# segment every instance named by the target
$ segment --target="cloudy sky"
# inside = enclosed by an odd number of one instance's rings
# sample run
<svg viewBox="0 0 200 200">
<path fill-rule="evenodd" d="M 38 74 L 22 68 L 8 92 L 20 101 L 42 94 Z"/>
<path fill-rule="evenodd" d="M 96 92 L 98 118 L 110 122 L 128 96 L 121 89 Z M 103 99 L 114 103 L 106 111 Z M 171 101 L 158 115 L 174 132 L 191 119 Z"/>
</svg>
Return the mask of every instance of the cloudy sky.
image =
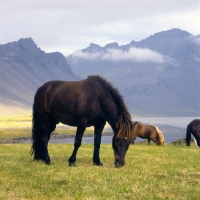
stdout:
<svg viewBox="0 0 200 200">
<path fill-rule="evenodd" d="M 88 47 L 90 43 L 95 43 L 104 46 L 109 43 L 117 41 L 119 45 L 128 44 L 133 40 L 138 41 L 158 32 L 178 28 L 187 31 L 194 35 L 200 35 L 200 0 L 113 0 L 28 0 L 21 0 L 17 1 L 9 0 L 0 0 L 0 44 L 4 44 L 24 38 L 31 37 L 40 49 L 46 52 L 53 52 L 58 51 L 62 53 L 66 56 L 78 50 Z"/>
</svg>

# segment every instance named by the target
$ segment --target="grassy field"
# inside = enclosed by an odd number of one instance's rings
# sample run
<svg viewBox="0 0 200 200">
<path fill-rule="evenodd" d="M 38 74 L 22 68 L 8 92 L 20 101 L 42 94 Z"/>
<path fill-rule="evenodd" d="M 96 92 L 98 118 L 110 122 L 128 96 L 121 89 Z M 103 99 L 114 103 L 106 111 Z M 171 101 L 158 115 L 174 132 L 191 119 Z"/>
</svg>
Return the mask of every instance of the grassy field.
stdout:
<svg viewBox="0 0 200 200">
<path fill-rule="evenodd" d="M 79 199 L 83 200 L 104 199 L 140 199 L 144 200 L 155 199 L 199 199 L 200 193 L 200 168 L 199 149 L 194 146 L 187 147 L 181 142 L 173 143 L 179 145 L 168 145 L 165 147 L 159 147 L 155 145 L 148 146 L 146 142 L 130 146 L 126 156 L 126 163 L 125 167 L 119 168 L 114 167 L 114 160 L 113 151 L 111 145 L 101 145 L 100 157 L 105 166 L 101 167 L 93 166 L 92 161 L 93 149 L 93 145 L 83 144 L 78 153 L 77 158 L 76 167 L 68 167 L 68 159 L 72 152 L 73 148 L 73 144 L 49 144 L 49 151 L 52 163 L 49 167 L 40 161 L 34 161 L 30 154 L 31 144 L 0 144 L 0 199 L 41 199 Z M 31 116 L 17 116 L 13 117 L 0 117 L 0 139 L 11 138 L 31 137 Z M 69 134 L 71 135 L 75 133 L 75 128 L 69 127 L 63 128 L 59 127 L 54 131 L 59 134 Z M 91 134 L 94 130 L 90 128 L 86 130 L 86 134 Z"/>
<path fill-rule="evenodd" d="M 50 144 L 49 149 L 52 163 L 49 167 L 40 161 L 33 161 L 29 154 L 30 149 L 30 145 L 26 144 L 0 144 L 0 199 L 89 199 L 142 199 L 146 200 L 155 199 L 190 199 L 194 200 L 200 198 L 200 168 L 199 149 L 193 146 L 189 147 L 178 145 L 168 145 L 165 147 L 161 147 L 153 145 L 150 146 L 142 144 L 131 145 L 126 156 L 126 165 L 121 168 L 115 168 L 113 164 L 114 160 L 113 151 L 111 145 L 101 145 L 101 160 L 105 165 L 102 167 L 93 166 L 92 161 L 93 145 L 82 145 L 78 153 L 77 158 L 76 167 L 68 167 L 68 159 L 72 151 L 73 145 L 69 144 Z"/>
<path fill-rule="evenodd" d="M 10 116 L 8 117 L 0 117 L 0 139 L 11 138 L 29 137 L 31 137 L 31 131 L 32 117 L 30 116 L 16 116 L 10 117 Z"/>
<path fill-rule="evenodd" d="M 15 116 L 11 117 L 0 117 L 0 141 L 3 139 L 20 138 L 24 137 L 29 138 L 31 137 L 32 119 L 32 116 Z M 76 127 L 65 126 L 61 124 L 59 124 L 53 133 L 55 133 L 65 135 L 75 135 L 76 129 Z M 90 127 L 86 129 L 85 134 L 93 134 L 94 132 L 94 131 L 93 127 Z M 103 131 L 103 135 L 105 132 L 106 131 Z"/>
</svg>

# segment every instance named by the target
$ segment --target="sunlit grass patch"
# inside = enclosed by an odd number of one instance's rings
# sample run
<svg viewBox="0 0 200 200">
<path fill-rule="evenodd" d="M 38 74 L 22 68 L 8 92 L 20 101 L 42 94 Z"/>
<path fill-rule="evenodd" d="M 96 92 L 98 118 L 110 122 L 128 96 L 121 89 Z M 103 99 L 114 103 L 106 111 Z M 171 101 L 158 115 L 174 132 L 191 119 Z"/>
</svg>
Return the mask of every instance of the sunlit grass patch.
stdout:
<svg viewBox="0 0 200 200">
<path fill-rule="evenodd" d="M 22 138 L 24 137 L 26 138 L 30 138 L 32 133 L 31 134 L 32 126 L 32 117 L 31 115 L 29 116 L 22 116 L 4 117 L 0 117 L 0 139 Z M 76 131 L 76 127 L 67 126 L 60 123 L 61 124 L 58 124 L 53 134 L 67 136 L 75 135 Z M 94 128 L 92 127 L 88 127 L 85 132 L 85 135 L 88 134 L 90 135 L 94 133 Z M 103 134 L 106 133 L 107 133 L 104 129 Z"/>
</svg>

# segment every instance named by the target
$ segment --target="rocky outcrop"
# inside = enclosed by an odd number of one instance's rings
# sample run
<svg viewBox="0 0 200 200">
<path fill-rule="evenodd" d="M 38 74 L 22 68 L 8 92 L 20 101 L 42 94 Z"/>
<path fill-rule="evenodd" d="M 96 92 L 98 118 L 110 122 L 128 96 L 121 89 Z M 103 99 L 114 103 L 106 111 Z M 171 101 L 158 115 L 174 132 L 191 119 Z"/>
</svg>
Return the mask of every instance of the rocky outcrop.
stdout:
<svg viewBox="0 0 200 200">
<path fill-rule="evenodd" d="M 71 69 L 65 58 L 62 54 L 58 52 L 52 53 L 46 53 L 36 46 L 35 42 L 30 38 L 25 39 L 20 39 L 19 41 L 8 43 L 9 44 L 0 45 L 0 115 L 15 114 L 23 113 L 23 110 L 27 110 L 30 111 L 32 106 L 34 94 L 39 86 L 48 81 L 57 79 L 61 80 L 77 80 L 81 78 L 72 73 Z"/>
</svg>

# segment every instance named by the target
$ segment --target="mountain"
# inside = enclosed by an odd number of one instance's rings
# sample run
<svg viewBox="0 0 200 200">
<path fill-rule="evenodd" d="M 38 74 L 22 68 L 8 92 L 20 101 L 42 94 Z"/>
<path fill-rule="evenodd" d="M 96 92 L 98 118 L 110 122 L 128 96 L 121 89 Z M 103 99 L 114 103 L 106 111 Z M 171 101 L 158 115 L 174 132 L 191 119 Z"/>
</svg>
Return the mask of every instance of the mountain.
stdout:
<svg viewBox="0 0 200 200">
<path fill-rule="evenodd" d="M 0 45 L 0 115 L 30 114 L 33 102 L 34 95 L 38 87 L 44 83 L 50 80 L 60 79 L 65 80 L 79 80 L 80 78 L 72 72 L 70 67 L 65 58 L 62 54 L 58 52 L 52 53 L 46 53 L 36 46 L 34 42 L 30 37 L 25 39 L 20 39 L 19 41 L 8 43 L 9 44 Z"/>
<path fill-rule="evenodd" d="M 177 116 L 200 116 L 200 35 L 195 36 L 185 31 L 178 29 L 173 29 L 154 34 L 147 38 L 137 42 L 133 41 L 126 45 L 120 45 L 117 43 L 112 43 L 102 47 L 97 44 L 91 43 L 89 47 L 76 52 L 67 57 L 67 61 L 74 73 L 84 78 L 92 74 L 99 74 L 105 77 L 112 82 L 115 87 L 117 87 L 122 94 L 127 105 L 133 115 L 148 115 Z"/>
</svg>

